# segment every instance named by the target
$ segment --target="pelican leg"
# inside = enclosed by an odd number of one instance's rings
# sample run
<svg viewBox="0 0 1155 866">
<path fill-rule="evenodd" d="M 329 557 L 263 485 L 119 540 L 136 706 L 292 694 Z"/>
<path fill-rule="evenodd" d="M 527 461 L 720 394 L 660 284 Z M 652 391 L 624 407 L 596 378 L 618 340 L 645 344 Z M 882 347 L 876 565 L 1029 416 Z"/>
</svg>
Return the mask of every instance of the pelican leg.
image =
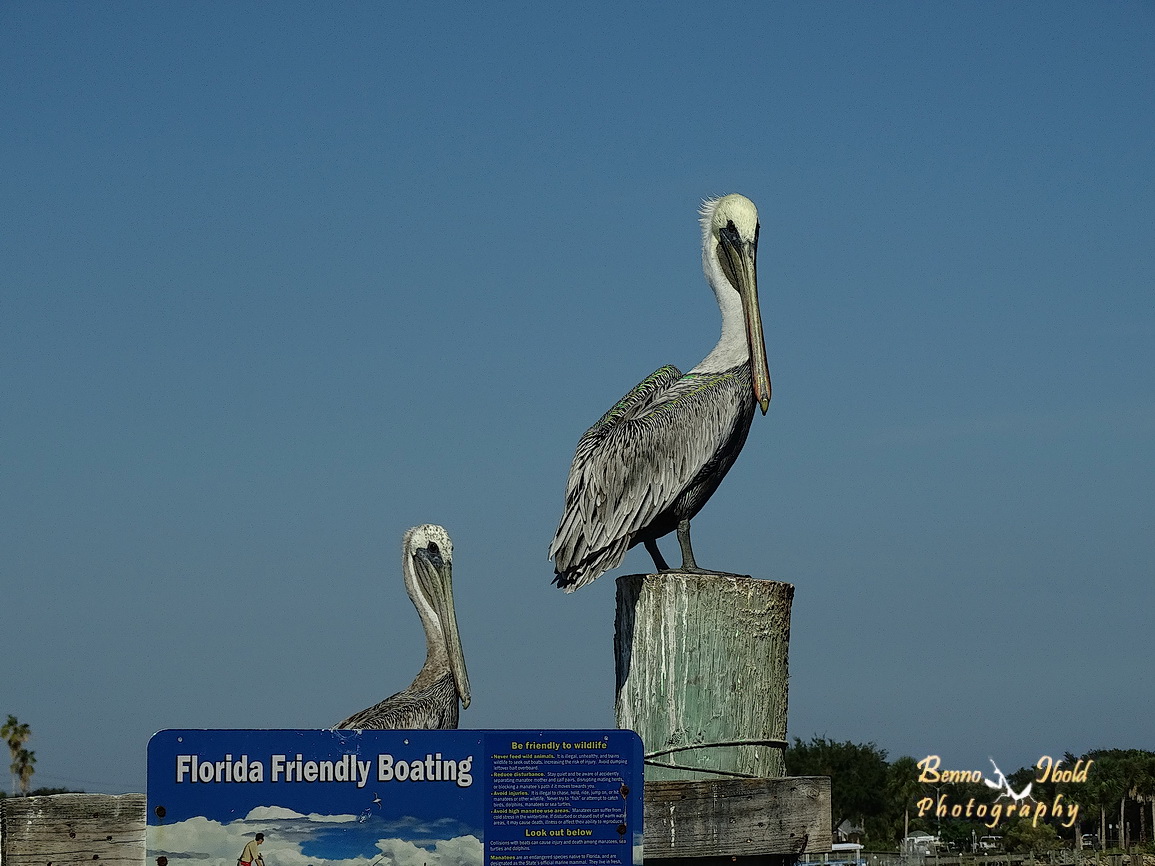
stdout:
<svg viewBox="0 0 1155 866">
<path fill-rule="evenodd" d="M 668 565 L 664 559 L 657 545 L 656 540 L 651 539 L 644 542 L 644 547 L 651 556 L 654 562 L 656 570 L 661 572 L 670 570 Z"/>
<path fill-rule="evenodd" d="M 675 571 L 703 575 L 720 575 L 736 577 L 748 577 L 748 575 L 739 575 L 729 572 L 722 572 L 698 567 L 692 549 L 690 535 L 690 525 L 689 520 L 680 520 L 677 529 L 677 535 L 683 558 L 682 566 Z"/>
<path fill-rule="evenodd" d="M 701 571 L 696 564 L 691 544 L 690 535 L 690 524 L 688 518 L 678 522 L 677 535 L 682 554 L 682 571 L 695 572 Z"/>
</svg>

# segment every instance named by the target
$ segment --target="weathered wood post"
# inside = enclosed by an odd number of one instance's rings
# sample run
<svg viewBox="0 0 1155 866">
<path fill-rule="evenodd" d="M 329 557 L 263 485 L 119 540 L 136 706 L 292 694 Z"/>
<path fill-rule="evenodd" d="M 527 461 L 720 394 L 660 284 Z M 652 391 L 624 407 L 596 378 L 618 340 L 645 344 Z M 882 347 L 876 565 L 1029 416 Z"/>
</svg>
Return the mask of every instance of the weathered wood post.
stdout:
<svg viewBox="0 0 1155 866">
<path fill-rule="evenodd" d="M 807 777 L 783 778 L 788 698 L 788 651 L 793 585 L 739 576 L 674 572 L 660 575 L 629 575 L 618 578 L 615 648 L 617 675 L 617 725 L 640 733 L 646 752 L 645 860 L 667 864 L 750 863 L 784 863 L 800 853 L 831 850 L 829 779 Z"/>
<path fill-rule="evenodd" d="M 617 674 L 617 726 L 638 731 L 654 761 L 646 769 L 647 780 L 783 776 L 788 696 L 788 649 L 793 585 L 734 576 L 679 573 L 662 575 L 632 575 L 618 579 L 616 646 Z"/>
</svg>

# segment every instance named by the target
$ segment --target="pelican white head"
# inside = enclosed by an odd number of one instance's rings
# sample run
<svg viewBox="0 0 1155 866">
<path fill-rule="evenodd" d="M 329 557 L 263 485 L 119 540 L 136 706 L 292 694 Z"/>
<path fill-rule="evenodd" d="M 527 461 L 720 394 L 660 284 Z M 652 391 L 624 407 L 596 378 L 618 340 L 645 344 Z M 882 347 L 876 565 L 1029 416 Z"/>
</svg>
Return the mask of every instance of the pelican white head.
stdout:
<svg viewBox="0 0 1155 866">
<path fill-rule="evenodd" d="M 759 230 L 758 210 L 752 201 L 739 194 L 732 194 L 704 201 L 700 212 L 703 232 L 703 268 L 708 281 L 715 292 L 723 318 L 721 337 L 716 347 L 696 369 L 727 369 L 749 359 L 752 370 L 754 396 L 764 415 L 767 411 L 771 392 L 757 290 L 756 260 Z"/>
<path fill-rule="evenodd" d="M 716 244 L 720 239 L 720 234 L 731 222 L 741 237 L 756 245 L 759 226 L 758 212 L 753 202 L 745 196 L 735 193 L 703 201 L 700 211 L 704 245 L 711 237 Z"/>
<path fill-rule="evenodd" d="M 405 534 L 403 542 L 404 572 L 406 588 L 426 627 L 427 647 L 431 657 L 442 659 L 452 673 L 463 707 L 468 708 L 470 701 L 470 688 L 460 641 L 453 598 L 452 581 L 453 546 L 448 533 L 442 526 L 427 524 L 411 528 Z"/>
</svg>

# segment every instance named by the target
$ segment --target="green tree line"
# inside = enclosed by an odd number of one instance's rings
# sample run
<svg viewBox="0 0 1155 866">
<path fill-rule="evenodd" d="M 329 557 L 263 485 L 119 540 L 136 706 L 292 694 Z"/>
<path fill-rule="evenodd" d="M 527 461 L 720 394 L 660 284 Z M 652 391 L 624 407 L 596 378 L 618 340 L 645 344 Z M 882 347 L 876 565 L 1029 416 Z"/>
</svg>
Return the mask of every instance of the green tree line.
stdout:
<svg viewBox="0 0 1155 866">
<path fill-rule="evenodd" d="M 896 850 L 904 837 L 921 830 L 964 849 L 981 836 L 1000 835 L 1008 851 L 1044 850 L 1080 844 L 1083 834 L 1093 834 L 1104 848 L 1138 846 L 1155 851 L 1155 752 L 1136 749 L 1097 749 L 1078 756 L 1067 753 L 1054 762 L 1066 774 L 1049 773 L 1044 781 L 1043 767 L 1021 767 L 1006 777 L 1010 787 L 1020 795 L 1029 783 L 1031 792 L 1008 818 L 1004 816 L 1012 798 L 980 779 L 931 783 L 916 758 L 904 756 L 888 762 L 887 752 L 873 743 L 840 742 L 816 736 L 807 743 L 796 737 L 786 752 L 787 773 L 792 776 L 830 776 L 831 782 L 832 828 L 849 827 L 869 851 Z M 941 803 L 983 805 L 984 817 L 939 815 L 934 807 Z M 1071 779 L 1076 767 L 1088 768 L 1083 781 Z M 1036 804 L 1046 805 L 1045 817 L 1035 821 Z M 977 770 L 986 780 L 995 777 L 991 769 L 961 768 Z M 996 822 L 991 815 L 996 804 L 1002 812 Z M 1058 819 L 1050 815 L 1052 809 L 1064 810 Z M 1068 811 L 1074 803 L 1079 807 L 1075 816 Z M 1030 809 L 1027 818 L 1017 812 Z"/>
</svg>

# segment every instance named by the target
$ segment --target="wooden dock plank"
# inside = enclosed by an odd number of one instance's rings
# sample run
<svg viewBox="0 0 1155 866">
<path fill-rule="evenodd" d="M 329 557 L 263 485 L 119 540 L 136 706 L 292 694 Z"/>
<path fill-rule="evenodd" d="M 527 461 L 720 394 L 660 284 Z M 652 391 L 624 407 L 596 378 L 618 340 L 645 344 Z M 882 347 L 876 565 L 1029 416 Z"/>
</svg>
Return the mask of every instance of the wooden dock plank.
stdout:
<svg viewBox="0 0 1155 866">
<path fill-rule="evenodd" d="M 142 866 L 145 852 L 146 799 L 144 794 L 105 795 L 97 794 L 62 794 L 49 796 L 10 798 L 0 799 L 0 866 L 95 866 Z"/>
<path fill-rule="evenodd" d="M 773 779 L 755 779 L 646 782 L 644 848 L 646 861 L 684 858 L 783 855 L 795 856 L 804 853 L 829 851 L 831 846 L 830 811 L 830 782 L 828 777 L 788 777 Z"/>
</svg>

